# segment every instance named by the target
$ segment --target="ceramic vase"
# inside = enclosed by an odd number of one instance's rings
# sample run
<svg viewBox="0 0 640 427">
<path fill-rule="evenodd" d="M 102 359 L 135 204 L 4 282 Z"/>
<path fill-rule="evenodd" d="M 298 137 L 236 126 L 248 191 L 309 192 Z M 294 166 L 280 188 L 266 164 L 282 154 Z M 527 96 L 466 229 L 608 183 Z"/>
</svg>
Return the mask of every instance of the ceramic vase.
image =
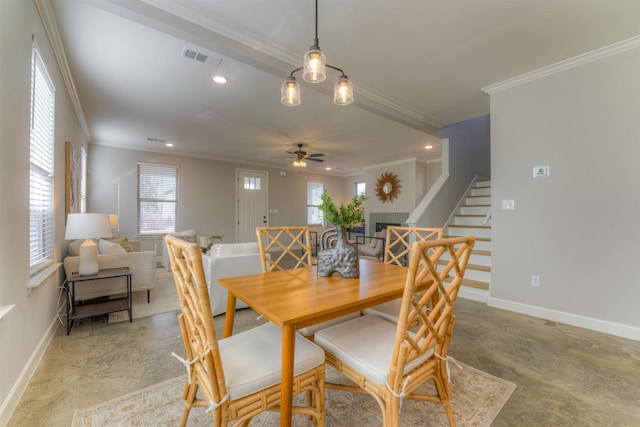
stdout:
<svg viewBox="0 0 640 427">
<path fill-rule="evenodd" d="M 349 242 L 346 235 L 347 231 L 344 227 L 336 227 L 336 234 L 334 239 L 328 239 L 331 244 L 319 251 L 318 256 L 317 275 L 327 277 L 337 272 L 344 278 L 359 278 L 359 261 L 357 248 Z"/>
</svg>

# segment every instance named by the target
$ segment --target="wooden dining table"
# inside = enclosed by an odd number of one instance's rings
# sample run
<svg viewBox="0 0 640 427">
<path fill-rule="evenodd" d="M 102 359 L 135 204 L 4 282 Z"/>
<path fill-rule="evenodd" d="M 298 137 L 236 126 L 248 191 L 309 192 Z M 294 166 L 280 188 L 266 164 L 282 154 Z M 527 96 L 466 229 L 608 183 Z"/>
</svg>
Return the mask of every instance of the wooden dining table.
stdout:
<svg viewBox="0 0 640 427">
<path fill-rule="evenodd" d="M 338 275 L 327 277 L 318 276 L 316 267 L 310 267 L 255 274 L 230 278 L 219 279 L 219 283 L 229 291 L 225 320 L 224 337 L 232 336 L 236 299 L 240 299 L 282 329 L 282 381 L 280 426 L 291 426 L 295 342 L 296 330 L 396 299 L 402 296 L 406 279 L 407 269 L 401 266 L 360 259 L 360 277 L 356 279 L 343 278 Z"/>
</svg>

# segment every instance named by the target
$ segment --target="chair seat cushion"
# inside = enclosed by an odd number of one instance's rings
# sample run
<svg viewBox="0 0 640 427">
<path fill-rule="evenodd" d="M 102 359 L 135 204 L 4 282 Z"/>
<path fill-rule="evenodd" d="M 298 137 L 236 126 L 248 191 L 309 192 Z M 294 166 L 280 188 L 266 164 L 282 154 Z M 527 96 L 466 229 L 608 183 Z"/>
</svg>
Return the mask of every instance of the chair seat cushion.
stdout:
<svg viewBox="0 0 640 427">
<path fill-rule="evenodd" d="M 317 332 L 314 339 L 315 343 L 345 363 L 364 375 L 381 384 L 386 384 L 388 378 L 395 342 L 396 324 L 374 315 L 364 315 L 355 319 L 326 328 Z M 405 372 L 409 371 L 431 357 L 434 351 L 430 350 L 405 366 Z"/>
<path fill-rule="evenodd" d="M 272 323 L 268 323 L 218 341 L 219 345 L 225 377 L 231 400 L 235 400 L 266 388 L 281 382 L 281 355 L 282 329 Z M 297 334 L 295 345 L 294 376 L 300 374 L 323 364 L 325 360 L 324 351 L 315 344 Z"/>
</svg>

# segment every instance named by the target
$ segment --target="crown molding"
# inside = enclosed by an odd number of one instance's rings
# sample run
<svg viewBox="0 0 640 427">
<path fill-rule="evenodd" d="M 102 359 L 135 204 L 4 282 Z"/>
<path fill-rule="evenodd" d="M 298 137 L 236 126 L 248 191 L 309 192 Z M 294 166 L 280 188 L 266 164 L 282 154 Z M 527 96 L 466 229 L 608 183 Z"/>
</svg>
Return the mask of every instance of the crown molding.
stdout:
<svg viewBox="0 0 640 427">
<path fill-rule="evenodd" d="M 61 36 L 50 0 L 34 0 L 51 46 L 70 98 L 83 132 L 88 141 L 92 139 L 89 130 L 83 111 L 66 55 Z"/>
<path fill-rule="evenodd" d="M 541 79 L 556 74 L 621 53 L 634 49 L 640 48 L 640 36 L 636 36 L 608 46 L 565 60 L 533 71 L 480 89 L 489 95 Z"/>
</svg>

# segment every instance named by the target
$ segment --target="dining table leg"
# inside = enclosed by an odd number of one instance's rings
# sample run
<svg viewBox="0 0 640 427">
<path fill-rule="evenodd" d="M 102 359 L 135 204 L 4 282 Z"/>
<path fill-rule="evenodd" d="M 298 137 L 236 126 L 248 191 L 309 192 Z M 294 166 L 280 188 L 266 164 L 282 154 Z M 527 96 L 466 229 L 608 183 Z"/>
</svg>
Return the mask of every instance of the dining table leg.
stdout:
<svg viewBox="0 0 640 427">
<path fill-rule="evenodd" d="M 290 427 L 292 419 L 293 380 L 296 330 L 293 325 L 286 325 L 282 327 L 282 362 L 281 385 L 280 414 L 280 427 Z"/>
<path fill-rule="evenodd" d="M 232 335 L 235 313 L 236 297 L 233 293 L 229 292 L 228 293 L 227 303 L 225 317 L 225 322 L 223 334 L 224 338 L 230 337 Z"/>
</svg>

